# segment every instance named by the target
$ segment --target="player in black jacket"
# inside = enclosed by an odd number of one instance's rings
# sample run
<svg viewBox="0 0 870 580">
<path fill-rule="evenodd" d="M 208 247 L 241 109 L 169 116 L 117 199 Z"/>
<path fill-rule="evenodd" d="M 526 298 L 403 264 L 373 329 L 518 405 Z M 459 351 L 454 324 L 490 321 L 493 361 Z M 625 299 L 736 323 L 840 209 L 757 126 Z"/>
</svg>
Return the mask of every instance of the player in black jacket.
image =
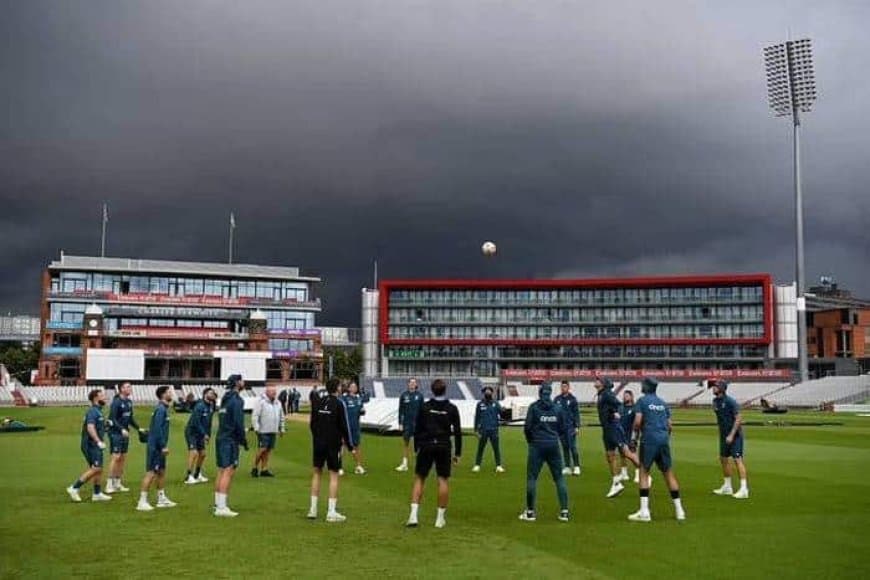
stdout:
<svg viewBox="0 0 870 580">
<path fill-rule="evenodd" d="M 421 405 L 416 419 L 414 437 L 416 456 L 415 478 L 412 492 L 410 517 L 407 522 L 407 527 L 416 527 L 418 523 L 418 511 L 424 488 L 425 481 L 434 463 L 438 479 L 438 507 L 435 527 L 442 528 L 446 525 L 445 515 L 449 497 L 449 478 L 451 474 L 451 464 L 458 464 L 462 449 L 462 437 L 459 410 L 445 396 L 447 384 L 442 379 L 436 379 L 431 386 L 433 398 Z M 451 449 L 450 436 L 454 437 L 455 443 Z"/>
<path fill-rule="evenodd" d="M 330 378 L 326 384 L 326 397 L 311 396 L 310 430 L 312 434 L 313 454 L 313 472 L 311 484 L 311 501 L 308 519 L 316 519 L 322 472 L 325 464 L 329 472 L 329 495 L 326 521 L 332 523 L 342 522 L 346 520 L 345 516 L 336 511 L 339 481 L 340 460 L 342 444 L 351 449 L 351 443 L 346 408 L 337 393 L 340 382 L 337 378 Z"/>
</svg>

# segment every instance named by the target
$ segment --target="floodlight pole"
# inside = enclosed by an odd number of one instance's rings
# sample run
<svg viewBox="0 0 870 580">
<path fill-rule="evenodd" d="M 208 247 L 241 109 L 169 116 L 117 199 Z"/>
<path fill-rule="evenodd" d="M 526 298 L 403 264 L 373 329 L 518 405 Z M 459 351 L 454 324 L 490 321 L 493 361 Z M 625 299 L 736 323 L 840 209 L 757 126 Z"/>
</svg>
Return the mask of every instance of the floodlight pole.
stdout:
<svg viewBox="0 0 870 580">
<path fill-rule="evenodd" d="M 806 292 L 803 220 L 803 209 L 801 179 L 800 150 L 800 113 L 796 106 L 792 110 L 794 131 L 793 138 L 794 173 L 795 205 L 796 251 L 796 284 L 797 306 L 798 340 L 798 369 L 801 382 L 809 380 L 806 307 Z"/>
</svg>

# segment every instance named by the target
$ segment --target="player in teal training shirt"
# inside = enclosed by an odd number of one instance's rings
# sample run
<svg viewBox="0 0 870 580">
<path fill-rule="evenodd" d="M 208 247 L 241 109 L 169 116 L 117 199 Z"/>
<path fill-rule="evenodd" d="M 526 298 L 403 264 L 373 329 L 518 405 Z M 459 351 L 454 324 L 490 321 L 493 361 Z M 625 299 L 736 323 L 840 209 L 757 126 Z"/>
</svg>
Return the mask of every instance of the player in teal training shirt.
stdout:
<svg viewBox="0 0 870 580">
<path fill-rule="evenodd" d="M 110 501 L 112 497 L 102 492 L 101 482 L 103 463 L 103 451 L 106 445 L 103 441 L 105 434 L 105 425 L 102 413 L 102 407 L 106 405 L 105 393 L 101 390 L 92 390 L 88 397 L 91 404 L 85 415 L 81 432 L 81 451 L 85 458 L 88 469 L 66 490 L 73 502 L 82 502 L 79 491 L 82 486 L 89 481 L 93 481 L 93 492 L 92 501 L 97 502 Z"/>
<path fill-rule="evenodd" d="M 518 518 L 523 521 L 536 521 L 537 480 L 543 465 L 547 465 L 556 486 L 560 507 L 559 520 L 565 522 L 569 521 L 568 494 L 563 467 L 560 443 L 567 429 L 571 429 L 573 424 L 566 418 L 564 409 L 551 400 L 552 388 L 549 383 L 543 383 L 539 389 L 539 399 L 528 408 L 524 428 L 524 433 L 528 446 L 526 500 L 526 508 Z"/>
<path fill-rule="evenodd" d="M 719 430 L 719 454 L 723 475 L 723 485 L 719 488 L 712 491 L 717 495 L 730 495 L 737 499 L 749 499 L 747 472 L 744 461 L 744 438 L 740 406 L 735 399 L 726 394 L 728 385 L 723 379 L 709 380 L 708 388 L 712 388 L 714 393 L 713 407 L 717 418 L 717 423 Z M 736 465 L 740 481 L 740 489 L 734 494 L 732 486 L 732 462 Z"/>
<path fill-rule="evenodd" d="M 649 506 L 649 491 L 650 487 L 649 472 L 653 464 L 656 464 L 664 475 L 675 507 L 676 519 L 681 522 L 687 518 L 681 502 L 679 484 L 673 472 L 670 445 L 670 437 L 672 426 L 670 410 L 665 402 L 655 395 L 658 384 L 656 380 L 648 376 L 642 380 L 642 391 L 644 395 L 636 402 L 634 430 L 641 432 L 640 457 L 640 509 L 628 517 L 629 521 L 646 522 L 652 521 Z"/>
</svg>

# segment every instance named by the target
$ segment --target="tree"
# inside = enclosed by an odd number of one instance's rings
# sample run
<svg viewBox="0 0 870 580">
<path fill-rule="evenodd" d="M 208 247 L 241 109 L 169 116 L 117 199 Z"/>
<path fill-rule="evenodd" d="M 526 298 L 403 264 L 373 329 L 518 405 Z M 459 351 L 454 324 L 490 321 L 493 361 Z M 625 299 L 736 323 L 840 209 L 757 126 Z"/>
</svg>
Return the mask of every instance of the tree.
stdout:
<svg viewBox="0 0 870 580">
<path fill-rule="evenodd" d="M 333 357 L 333 376 L 343 380 L 357 380 L 362 371 L 362 358 L 361 347 L 357 347 L 352 350 L 333 348 L 328 348 L 324 349 L 324 358 L 327 374 L 329 371 L 329 358 Z"/>
<path fill-rule="evenodd" d="M 11 376 L 25 385 L 30 385 L 31 371 L 37 369 L 40 353 L 40 343 L 32 344 L 10 343 L 5 345 L 0 345 L 0 363 L 4 364 Z"/>
</svg>

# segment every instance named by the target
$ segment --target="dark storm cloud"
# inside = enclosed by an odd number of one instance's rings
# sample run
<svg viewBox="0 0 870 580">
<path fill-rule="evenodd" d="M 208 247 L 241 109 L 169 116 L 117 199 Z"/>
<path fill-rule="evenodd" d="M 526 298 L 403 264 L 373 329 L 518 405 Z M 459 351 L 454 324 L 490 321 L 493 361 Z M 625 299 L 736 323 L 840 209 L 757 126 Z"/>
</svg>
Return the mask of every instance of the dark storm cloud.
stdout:
<svg viewBox="0 0 870 580">
<path fill-rule="evenodd" d="M 804 126 L 808 269 L 811 278 L 831 272 L 859 294 L 870 295 L 870 195 L 867 190 L 870 122 L 864 110 L 870 83 L 854 73 L 867 69 L 869 8 L 858 2 L 691 3 L 322 2 L 9 2 L 0 25 L 0 74 L 4 80 L 0 126 L 0 309 L 37 311 L 39 271 L 60 251 L 95 254 L 99 247 L 100 203 L 110 201 L 110 255 L 221 261 L 226 256 L 227 215 L 236 211 L 239 261 L 298 265 L 325 278 L 323 323 L 358 324 L 359 287 L 370 284 L 372 262 L 377 256 L 383 277 L 575 276 L 767 270 L 787 282 L 793 270 L 789 124 L 771 117 L 766 107 L 760 48 L 791 33 L 814 37 L 820 101 Z M 486 261 L 478 253 L 485 238 L 499 243 L 499 257 Z"/>
</svg>

